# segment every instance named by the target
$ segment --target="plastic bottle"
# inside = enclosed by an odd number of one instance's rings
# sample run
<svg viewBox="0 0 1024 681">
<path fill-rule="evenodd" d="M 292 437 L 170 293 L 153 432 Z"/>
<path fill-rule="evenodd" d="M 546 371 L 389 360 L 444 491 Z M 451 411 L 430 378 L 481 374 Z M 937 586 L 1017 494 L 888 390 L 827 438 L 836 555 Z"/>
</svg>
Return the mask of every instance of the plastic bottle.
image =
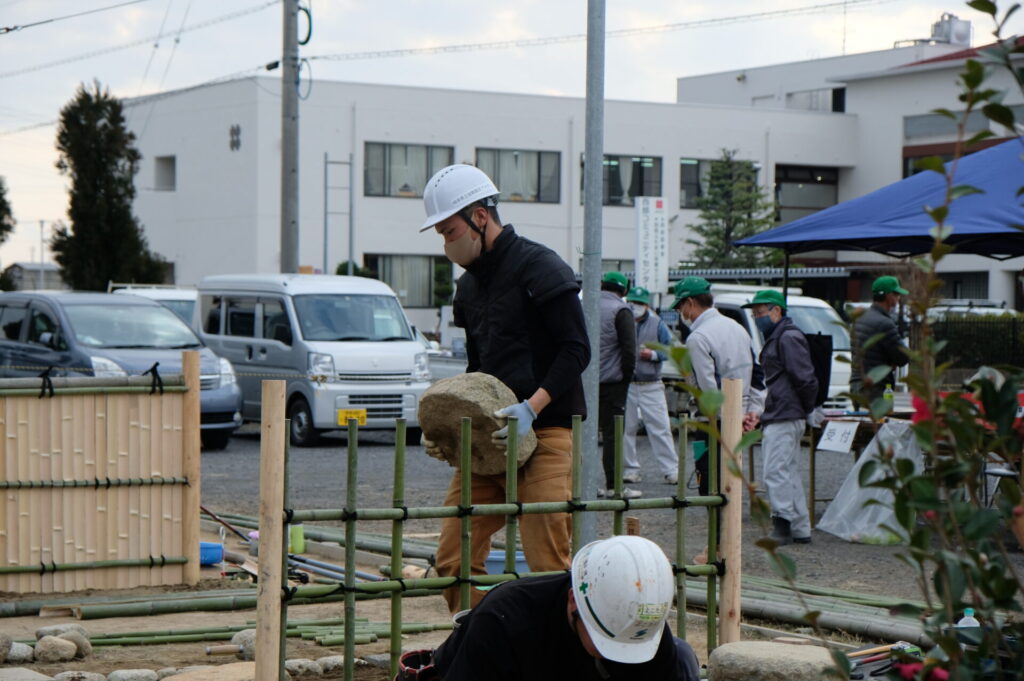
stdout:
<svg viewBox="0 0 1024 681">
<path fill-rule="evenodd" d="M 894 392 L 891 384 L 887 384 L 883 394 L 884 399 L 885 399 L 888 406 L 888 411 L 892 412 L 894 403 Z"/>
<path fill-rule="evenodd" d="M 974 608 L 964 608 L 964 615 L 961 619 L 957 621 L 956 626 L 958 628 L 976 628 L 980 627 L 980 622 L 974 616 Z"/>
<path fill-rule="evenodd" d="M 974 608 L 965 608 L 963 617 L 955 623 L 957 638 L 960 642 L 962 647 L 968 644 L 977 645 L 980 638 L 980 621 L 974 617 Z"/>
</svg>

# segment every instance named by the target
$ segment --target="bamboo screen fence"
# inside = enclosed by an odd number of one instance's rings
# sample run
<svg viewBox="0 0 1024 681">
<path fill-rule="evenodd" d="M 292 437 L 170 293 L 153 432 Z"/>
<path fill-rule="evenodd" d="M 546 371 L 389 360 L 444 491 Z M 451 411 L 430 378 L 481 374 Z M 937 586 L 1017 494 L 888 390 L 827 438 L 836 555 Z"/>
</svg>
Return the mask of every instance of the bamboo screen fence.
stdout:
<svg viewBox="0 0 1024 681">
<path fill-rule="evenodd" d="M 0 562 L 0 591 L 54 593 L 86 589 L 196 583 L 199 575 L 199 373 L 197 352 L 184 352 L 184 376 L 163 378 L 163 390 L 156 389 L 154 377 L 102 378 L 53 378 L 51 391 L 43 391 L 41 378 L 0 380 Z"/>
</svg>

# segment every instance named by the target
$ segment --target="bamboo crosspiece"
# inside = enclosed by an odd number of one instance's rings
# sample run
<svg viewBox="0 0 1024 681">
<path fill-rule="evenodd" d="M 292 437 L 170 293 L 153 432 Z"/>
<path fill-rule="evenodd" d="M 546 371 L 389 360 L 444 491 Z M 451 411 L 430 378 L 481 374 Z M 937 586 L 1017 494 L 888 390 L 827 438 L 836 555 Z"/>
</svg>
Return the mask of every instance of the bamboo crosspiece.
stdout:
<svg viewBox="0 0 1024 681">
<path fill-rule="evenodd" d="M 357 427 L 350 422 L 345 509 L 287 509 L 289 523 L 344 520 L 344 536 L 328 532 L 328 528 L 308 529 L 307 534 L 344 544 L 346 570 L 344 584 L 299 586 L 289 590 L 289 602 L 345 601 L 343 640 L 328 636 L 333 645 L 345 642 L 345 680 L 353 678 L 357 634 L 354 602 L 356 598 L 391 593 L 391 672 L 395 675 L 401 647 L 399 637 L 402 597 L 458 586 L 462 605 L 468 606 L 471 586 L 495 585 L 524 575 L 514 574 L 516 519 L 521 514 L 572 513 L 575 551 L 580 514 L 591 512 L 611 512 L 620 516 L 626 510 L 675 509 L 678 526 L 676 562 L 678 605 L 677 634 L 685 636 L 685 611 L 687 583 L 683 575 L 708 579 L 709 647 L 716 646 L 717 585 L 720 566 L 725 566 L 722 586 L 724 611 L 734 615 L 738 631 L 739 602 L 739 554 L 734 539 L 739 536 L 739 518 L 726 517 L 721 552 L 716 541 L 717 514 L 712 513 L 707 526 L 710 554 L 719 556 L 718 564 L 684 565 L 685 506 L 721 507 L 725 500 L 718 494 L 717 439 L 713 436 L 708 449 L 711 495 L 685 497 L 687 439 L 685 419 L 681 426 L 676 496 L 627 500 L 621 498 L 621 460 L 615 485 L 620 498 L 582 501 L 579 465 L 582 455 L 579 435 L 581 418 L 573 417 L 573 449 L 572 500 L 562 501 L 519 503 L 516 483 L 519 470 L 511 462 L 506 470 L 506 494 L 504 503 L 472 505 L 471 450 L 472 423 L 467 417 L 461 421 L 460 506 L 407 508 L 404 504 L 405 422 L 398 421 L 395 454 L 393 499 L 391 508 L 356 509 Z M 264 442 L 261 446 L 260 543 L 261 564 L 257 632 L 256 681 L 278 681 L 283 656 L 271 640 L 272 635 L 282 641 L 287 632 L 281 623 L 281 571 L 265 574 L 263 566 L 277 563 L 271 557 L 284 549 L 284 506 L 278 449 L 266 446 L 266 440 L 286 431 L 282 396 L 280 405 L 272 406 L 265 391 L 262 416 Z M 461 564 L 458 576 L 409 579 L 401 578 L 401 559 L 411 551 L 403 542 L 402 530 L 405 520 L 453 518 L 459 518 L 461 530 Z M 472 575 L 470 548 L 473 516 L 506 515 L 505 575 Z M 354 533 L 357 520 L 388 520 L 392 522 L 391 543 L 376 542 L 377 550 L 391 550 L 391 580 L 355 582 L 355 552 L 369 544 Z M 731 414 L 732 398 L 727 398 L 723 422 L 724 441 L 736 446 L 741 414 Z M 733 480 L 726 478 L 723 487 L 738 498 L 742 492 Z M 516 446 L 514 419 L 509 419 L 509 450 Z M 247 527 L 245 518 L 225 513 L 236 525 Z M 733 640 L 731 631 L 722 634 L 723 640 Z M 270 419 L 278 421 L 268 432 Z M 739 503 L 730 506 L 739 511 Z"/>
</svg>

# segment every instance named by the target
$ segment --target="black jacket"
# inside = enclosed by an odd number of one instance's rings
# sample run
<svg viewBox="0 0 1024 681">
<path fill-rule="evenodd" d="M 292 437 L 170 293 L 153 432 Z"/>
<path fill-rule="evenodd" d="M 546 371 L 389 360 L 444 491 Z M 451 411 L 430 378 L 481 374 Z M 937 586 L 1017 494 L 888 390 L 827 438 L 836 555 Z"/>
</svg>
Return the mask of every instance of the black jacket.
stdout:
<svg viewBox="0 0 1024 681">
<path fill-rule="evenodd" d="M 688 671 L 679 661 L 670 628 L 665 624 L 659 647 L 653 659 L 645 663 L 627 664 L 601 660 L 600 667 L 584 648 L 567 615 L 567 597 L 572 583 L 569 573 L 546 576 L 527 577 L 498 585 L 460 622 L 460 626 L 434 654 L 434 663 L 443 681 L 695 681 L 698 676 L 695 663 Z"/>
<path fill-rule="evenodd" d="M 549 248 L 517 235 L 511 225 L 505 227 L 488 251 L 470 265 L 458 282 L 453 308 L 455 324 L 467 330 L 467 372 L 479 371 L 495 376 L 508 386 L 520 401 L 529 398 L 540 387 L 545 388 L 553 400 L 538 416 L 533 427 L 571 427 L 572 415 L 587 416 L 581 376 L 590 359 L 589 343 L 574 274 L 567 264 Z"/>
<path fill-rule="evenodd" d="M 760 361 L 764 371 L 767 388 L 767 397 L 764 411 L 760 417 L 763 424 L 804 418 L 814 409 L 818 388 L 818 382 L 811 359 L 809 346 L 803 333 L 789 317 L 782 317 L 765 340 L 760 356 Z"/>
<path fill-rule="evenodd" d="M 865 379 L 874 367 L 882 365 L 897 367 L 905 365 L 910 361 L 900 342 L 895 323 L 887 311 L 875 302 L 865 312 L 856 319 L 853 328 L 853 339 L 854 353 L 851 374 L 851 390 L 855 393 L 866 389 L 871 399 L 881 396 L 886 386 L 895 384 L 895 374 L 890 371 L 883 379 L 870 386 L 865 386 Z M 866 349 L 862 349 L 870 340 L 881 333 L 881 338 Z"/>
</svg>

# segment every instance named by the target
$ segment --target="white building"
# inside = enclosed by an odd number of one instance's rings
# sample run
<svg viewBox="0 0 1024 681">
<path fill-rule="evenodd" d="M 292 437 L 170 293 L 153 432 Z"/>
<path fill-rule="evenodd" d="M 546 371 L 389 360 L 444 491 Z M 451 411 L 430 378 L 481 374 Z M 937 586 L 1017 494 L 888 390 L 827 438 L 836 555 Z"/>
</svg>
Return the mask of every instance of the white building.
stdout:
<svg viewBox="0 0 1024 681">
<path fill-rule="evenodd" d="M 317 81 L 300 110 L 300 265 L 330 271 L 350 259 L 373 267 L 400 294 L 415 323 L 432 328 L 451 273 L 437 235 L 416 231 L 423 220 L 422 187 L 433 171 L 452 162 L 475 163 L 492 175 L 503 194 L 500 215 L 522 234 L 550 246 L 575 268 L 580 268 L 583 241 L 582 168 L 584 100 L 575 98 Z M 725 147 L 760 165 L 764 188 L 777 197 L 784 222 L 901 179 L 904 156 L 924 144 L 948 143 L 950 136 L 928 111 L 956 103 L 955 75 L 963 58 L 905 66 L 907 62 L 950 55 L 957 47 L 920 45 L 910 48 L 678 80 L 679 102 L 674 104 L 610 101 L 606 102 L 603 258 L 609 266 L 632 270 L 634 253 L 632 195 L 661 195 L 670 207 L 670 263 L 688 259 L 687 225 L 696 221 L 701 172 Z M 131 101 L 126 112 L 142 156 L 135 209 L 153 249 L 174 263 L 176 284 L 191 285 L 210 273 L 279 271 L 280 135 L 280 79 L 248 78 Z M 984 262 L 966 257 L 955 267 L 975 273 L 970 293 L 1014 302 L 1014 278 L 1021 264 Z M 349 173 L 345 164 L 353 159 L 354 250 L 348 253 Z M 835 262 L 836 253 L 817 254 Z"/>
</svg>

